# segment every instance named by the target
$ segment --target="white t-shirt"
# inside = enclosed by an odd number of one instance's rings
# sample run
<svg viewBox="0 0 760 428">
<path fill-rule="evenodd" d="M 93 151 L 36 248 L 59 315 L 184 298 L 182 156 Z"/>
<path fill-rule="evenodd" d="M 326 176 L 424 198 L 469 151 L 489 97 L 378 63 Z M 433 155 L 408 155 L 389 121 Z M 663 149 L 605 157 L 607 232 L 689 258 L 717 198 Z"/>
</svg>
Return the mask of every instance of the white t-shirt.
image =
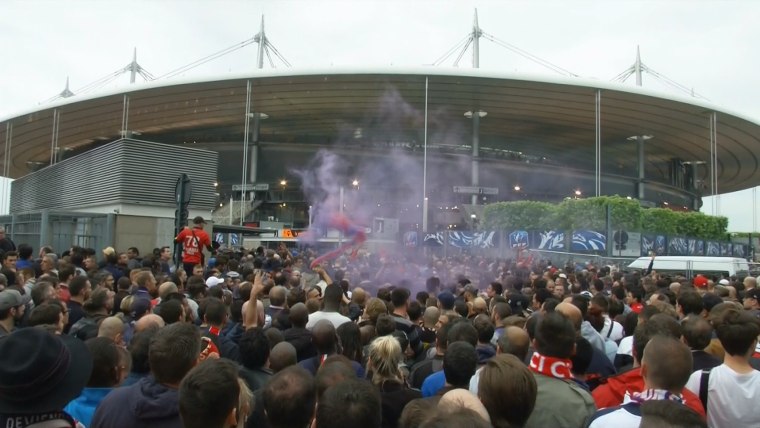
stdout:
<svg viewBox="0 0 760 428">
<path fill-rule="evenodd" d="M 594 419 L 588 426 L 590 428 L 604 428 L 608 427 L 623 428 L 639 428 L 641 421 L 641 416 L 628 411 L 626 406 L 618 406 L 601 410 L 596 413 Z"/>
<path fill-rule="evenodd" d="M 617 354 L 621 355 L 625 355 L 632 356 L 633 340 L 633 336 L 627 336 L 622 339 L 618 345 Z"/>
<path fill-rule="evenodd" d="M 470 382 L 469 383 L 469 391 L 476 396 L 478 395 L 479 381 L 480 375 L 483 369 L 483 367 L 482 367 L 478 369 L 477 370 L 471 378 Z"/>
<path fill-rule="evenodd" d="M 714 368 L 710 372 L 708 384 L 707 417 L 708 426 L 717 428 L 730 427 L 760 427 L 760 406 L 756 403 L 760 395 L 760 371 L 754 370 L 750 373 L 742 374 L 737 373 L 727 366 L 723 364 Z M 693 372 L 685 387 L 699 397 L 702 371 Z"/>
<path fill-rule="evenodd" d="M 336 312 L 331 312 L 317 311 L 309 315 L 308 321 L 306 327 L 309 330 L 311 330 L 317 322 L 324 319 L 329 320 L 333 324 L 336 329 L 342 324 L 348 322 L 352 322 L 349 318 L 342 315 Z"/>
<path fill-rule="evenodd" d="M 616 342 L 620 341 L 624 336 L 624 330 L 623 326 L 619 323 L 609 318 L 609 316 L 605 315 L 604 322 L 604 326 L 600 332 L 600 334 L 604 339 L 608 338 L 613 341 Z"/>
</svg>

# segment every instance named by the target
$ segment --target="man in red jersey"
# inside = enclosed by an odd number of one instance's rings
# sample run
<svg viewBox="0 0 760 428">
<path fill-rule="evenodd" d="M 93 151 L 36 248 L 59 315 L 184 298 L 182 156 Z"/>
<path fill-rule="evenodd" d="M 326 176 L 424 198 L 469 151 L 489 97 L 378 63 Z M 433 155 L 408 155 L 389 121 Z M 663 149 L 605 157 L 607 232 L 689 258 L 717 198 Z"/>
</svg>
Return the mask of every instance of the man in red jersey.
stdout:
<svg viewBox="0 0 760 428">
<path fill-rule="evenodd" d="M 204 256 L 202 252 L 204 246 L 209 252 L 213 253 L 213 249 L 209 235 L 203 229 L 203 225 L 206 223 L 202 216 L 198 216 L 193 219 L 193 228 L 186 227 L 182 229 L 175 239 L 175 243 L 182 243 L 183 247 L 182 257 L 183 267 L 189 276 L 193 274 L 193 267 L 198 264 L 204 265 Z"/>
</svg>

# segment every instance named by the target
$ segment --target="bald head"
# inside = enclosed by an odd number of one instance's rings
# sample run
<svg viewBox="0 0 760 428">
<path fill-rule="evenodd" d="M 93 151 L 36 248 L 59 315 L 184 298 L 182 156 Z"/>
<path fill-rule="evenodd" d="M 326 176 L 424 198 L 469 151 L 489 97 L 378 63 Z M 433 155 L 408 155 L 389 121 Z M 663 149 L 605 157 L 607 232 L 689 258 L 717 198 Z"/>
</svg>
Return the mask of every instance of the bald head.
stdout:
<svg viewBox="0 0 760 428">
<path fill-rule="evenodd" d="M 284 287 L 279 285 L 274 287 L 269 291 L 270 304 L 271 306 L 282 307 L 286 306 L 286 301 L 288 290 Z"/>
<path fill-rule="evenodd" d="M 314 326 L 312 330 L 312 342 L 319 353 L 329 355 L 335 352 L 336 348 L 336 332 L 335 328 L 331 322 L 327 320 L 319 320 Z"/>
<path fill-rule="evenodd" d="M 755 288 L 757 286 L 757 282 L 756 278 L 751 276 L 747 276 L 743 281 L 743 282 L 745 289 Z"/>
<path fill-rule="evenodd" d="M 528 334 L 524 329 L 514 326 L 509 326 L 505 328 L 504 333 L 497 342 L 497 354 L 510 354 L 515 356 L 521 361 L 525 361 L 530 345 L 530 338 Z"/>
<path fill-rule="evenodd" d="M 675 294 L 678 295 L 681 287 L 681 283 L 677 282 L 673 282 L 669 285 L 669 289 Z"/>
<path fill-rule="evenodd" d="M 138 320 L 135 324 L 135 332 L 138 333 L 150 328 L 155 325 L 157 328 L 161 328 L 165 326 L 164 320 L 159 316 L 155 314 L 146 314 Z"/>
<path fill-rule="evenodd" d="M 562 302 L 556 306 L 555 311 L 560 313 L 570 320 L 574 327 L 576 331 L 580 331 L 582 322 L 583 321 L 582 314 L 579 308 L 571 303 L 566 302 Z"/>
<path fill-rule="evenodd" d="M 440 310 L 434 306 L 426 307 L 423 317 L 424 326 L 427 328 L 435 328 L 435 326 L 438 322 L 440 317 Z"/>
<path fill-rule="evenodd" d="M 472 308 L 474 313 L 479 314 L 485 314 L 487 311 L 488 307 L 486 302 L 483 298 L 479 297 L 476 297 L 473 301 Z"/>
<path fill-rule="evenodd" d="M 290 309 L 289 316 L 289 320 L 294 327 L 304 328 L 308 322 L 309 317 L 309 313 L 308 309 L 304 303 L 299 303 L 294 305 Z"/>
<path fill-rule="evenodd" d="M 297 362 L 297 352 L 295 348 L 291 343 L 284 341 L 280 342 L 271 349 L 269 360 L 270 364 L 269 368 L 276 373 L 287 367 L 295 365 Z"/>
<path fill-rule="evenodd" d="M 169 294 L 178 292 L 178 288 L 176 284 L 172 282 L 163 282 L 159 287 L 159 296 L 162 300 L 166 298 Z"/>
<path fill-rule="evenodd" d="M 438 406 L 438 410 L 448 413 L 456 413 L 462 409 L 468 409 L 473 411 L 486 421 L 490 423 L 490 417 L 486 409 L 477 396 L 473 394 L 466 389 L 457 388 L 445 393 L 440 399 Z"/>
<path fill-rule="evenodd" d="M 123 340 L 123 335 L 125 327 L 123 321 L 117 317 L 113 316 L 104 319 L 99 326 L 98 337 L 104 337 L 109 339 L 118 345 L 124 345 Z"/>
</svg>

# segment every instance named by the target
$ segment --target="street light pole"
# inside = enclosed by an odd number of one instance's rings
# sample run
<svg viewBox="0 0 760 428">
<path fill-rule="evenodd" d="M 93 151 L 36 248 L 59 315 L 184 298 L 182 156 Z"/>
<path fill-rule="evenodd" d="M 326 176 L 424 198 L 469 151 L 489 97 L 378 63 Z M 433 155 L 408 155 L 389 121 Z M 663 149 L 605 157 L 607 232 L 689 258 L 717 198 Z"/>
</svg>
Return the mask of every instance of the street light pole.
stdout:
<svg viewBox="0 0 760 428">
<path fill-rule="evenodd" d="M 423 191 L 422 220 L 422 230 L 423 234 L 426 234 L 428 230 L 428 207 L 427 184 L 427 142 L 428 120 L 428 89 L 429 79 L 426 75 L 425 82 L 425 100 L 424 123 L 423 155 Z"/>
<path fill-rule="evenodd" d="M 343 218 L 344 210 L 344 187 L 341 185 L 339 189 L 339 211 L 341 218 Z M 339 230 L 338 241 L 339 246 L 342 245 L 343 232 Z"/>
<path fill-rule="evenodd" d="M 475 187 L 479 187 L 479 127 L 480 119 L 486 116 L 488 112 L 477 110 L 475 111 L 468 111 L 464 113 L 464 116 L 471 119 L 473 124 L 472 129 L 472 152 L 471 163 L 472 161 L 471 170 L 471 186 Z M 472 205 L 477 205 L 478 194 L 473 194 L 471 201 Z"/>
</svg>

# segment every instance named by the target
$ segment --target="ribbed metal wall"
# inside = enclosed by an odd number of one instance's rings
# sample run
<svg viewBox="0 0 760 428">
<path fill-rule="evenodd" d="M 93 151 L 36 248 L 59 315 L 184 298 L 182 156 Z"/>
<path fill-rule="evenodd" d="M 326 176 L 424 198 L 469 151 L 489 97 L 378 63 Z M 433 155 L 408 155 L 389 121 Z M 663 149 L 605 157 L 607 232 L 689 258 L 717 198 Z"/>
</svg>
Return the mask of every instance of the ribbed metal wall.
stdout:
<svg viewBox="0 0 760 428">
<path fill-rule="evenodd" d="M 138 204 L 148 206 L 175 206 L 175 182 L 182 173 L 188 174 L 192 183 L 192 197 L 189 208 L 211 210 L 215 203 L 215 183 L 217 176 L 218 152 L 137 140 L 123 139 L 86 152 L 15 180 L 11 186 L 10 213 L 22 213 L 45 209 L 59 210 L 84 208 L 119 203 Z"/>
</svg>

